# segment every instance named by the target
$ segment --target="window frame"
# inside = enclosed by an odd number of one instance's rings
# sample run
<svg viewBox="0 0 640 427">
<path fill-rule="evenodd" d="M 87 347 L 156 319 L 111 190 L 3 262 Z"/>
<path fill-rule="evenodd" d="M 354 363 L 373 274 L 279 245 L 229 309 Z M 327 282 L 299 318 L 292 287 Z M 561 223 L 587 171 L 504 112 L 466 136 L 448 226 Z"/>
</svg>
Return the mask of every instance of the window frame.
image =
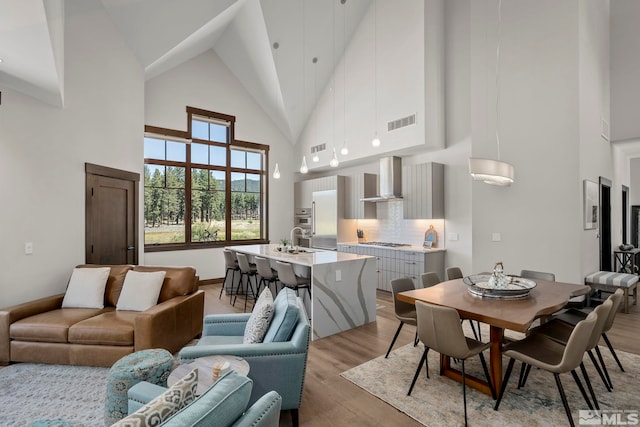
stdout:
<svg viewBox="0 0 640 427">
<path fill-rule="evenodd" d="M 269 183 L 269 145 L 235 139 L 235 116 L 196 108 L 187 106 L 187 132 L 154 126 L 145 125 L 145 136 L 165 139 L 185 143 L 186 157 L 185 162 L 144 158 L 144 164 L 180 167 L 185 167 L 185 197 L 184 230 L 185 241 L 181 243 L 160 243 L 144 244 L 145 252 L 155 252 L 215 248 L 231 245 L 262 244 L 269 243 L 269 209 L 268 191 Z M 193 168 L 225 172 L 225 239 L 221 240 L 201 242 L 192 240 L 192 199 L 193 195 L 192 180 L 192 172 Z M 260 196 L 260 230 L 261 238 L 255 239 L 231 240 L 232 225 L 231 221 L 232 209 L 231 189 L 232 184 L 231 177 L 232 173 L 240 173 L 261 175 Z M 192 138 L 192 121 L 199 118 L 208 119 L 212 122 L 224 123 L 228 126 L 227 135 L 227 142 L 222 142 Z M 191 157 L 191 143 L 226 147 L 226 166 L 210 165 L 204 165 L 200 163 L 193 163 Z M 261 153 L 261 170 L 235 167 L 231 167 L 231 152 L 236 149 Z M 143 192 L 147 188 L 143 182 Z"/>
</svg>

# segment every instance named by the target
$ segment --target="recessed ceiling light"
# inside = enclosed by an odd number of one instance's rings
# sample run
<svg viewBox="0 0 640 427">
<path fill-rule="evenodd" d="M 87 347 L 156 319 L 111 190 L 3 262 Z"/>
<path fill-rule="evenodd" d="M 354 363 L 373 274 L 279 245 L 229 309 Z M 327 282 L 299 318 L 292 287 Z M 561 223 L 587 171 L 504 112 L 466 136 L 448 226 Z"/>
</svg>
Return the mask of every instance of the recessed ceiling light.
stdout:
<svg viewBox="0 0 640 427">
<path fill-rule="evenodd" d="M 4 62 L 4 59 L 2 58 L 0 58 L 0 63 Z"/>
</svg>

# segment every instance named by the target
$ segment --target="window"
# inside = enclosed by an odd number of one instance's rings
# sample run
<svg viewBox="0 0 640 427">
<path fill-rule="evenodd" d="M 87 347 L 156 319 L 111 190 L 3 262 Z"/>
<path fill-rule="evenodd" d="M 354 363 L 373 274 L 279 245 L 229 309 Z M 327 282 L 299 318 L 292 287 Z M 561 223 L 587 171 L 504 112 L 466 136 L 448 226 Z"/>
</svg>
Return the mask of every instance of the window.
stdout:
<svg viewBox="0 0 640 427">
<path fill-rule="evenodd" d="M 189 131 L 185 132 L 147 126 L 144 142 L 145 210 L 145 245 L 147 250 L 170 250 L 222 246 L 228 243 L 263 242 L 268 239 L 266 224 L 266 179 L 268 146 L 255 143 L 233 140 L 235 117 L 187 107 Z"/>
</svg>

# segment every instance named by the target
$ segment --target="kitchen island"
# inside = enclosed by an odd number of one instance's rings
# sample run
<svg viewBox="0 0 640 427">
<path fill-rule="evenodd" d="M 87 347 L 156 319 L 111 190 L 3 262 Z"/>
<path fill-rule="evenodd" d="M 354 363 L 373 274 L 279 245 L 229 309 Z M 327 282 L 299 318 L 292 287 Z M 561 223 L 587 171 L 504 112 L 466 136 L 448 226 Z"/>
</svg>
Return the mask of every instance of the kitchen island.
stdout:
<svg viewBox="0 0 640 427">
<path fill-rule="evenodd" d="M 230 250 L 252 256 L 258 256 L 272 260 L 273 267 L 276 261 L 287 262 L 293 264 L 298 274 L 305 272 L 311 277 L 310 314 L 312 329 L 312 339 L 322 338 L 372 322 L 376 320 L 376 295 L 377 279 L 375 258 L 371 256 L 304 248 L 304 252 L 294 254 L 277 251 L 278 245 L 246 245 L 226 247 Z"/>
</svg>

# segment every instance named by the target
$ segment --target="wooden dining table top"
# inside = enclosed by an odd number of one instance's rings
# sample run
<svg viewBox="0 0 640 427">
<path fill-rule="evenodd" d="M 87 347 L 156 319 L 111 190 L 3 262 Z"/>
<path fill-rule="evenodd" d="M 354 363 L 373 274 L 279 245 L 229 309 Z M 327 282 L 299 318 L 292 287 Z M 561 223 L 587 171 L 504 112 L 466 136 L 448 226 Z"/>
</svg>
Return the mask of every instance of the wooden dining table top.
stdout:
<svg viewBox="0 0 640 427">
<path fill-rule="evenodd" d="M 431 287 L 402 292 L 397 295 L 398 300 L 414 304 L 416 300 L 453 308 L 457 310 L 462 318 L 467 318 L 480 321 L 499 328 L 508 329 L 520 332 L 525 332 L 536 318 L 549 315 L 563 308 L 570 298 L 586 294 L 591 290 L 587 285 L 558 282 L 552 282 L 536 279 L 536 287 L 531 290 L 529 296 L 521 299 L 499 299 L 482 297 L 473 295 L 467 291 L 467 286 L 462 279 L 455 279 L 438 284 Z"/>
</svg>

